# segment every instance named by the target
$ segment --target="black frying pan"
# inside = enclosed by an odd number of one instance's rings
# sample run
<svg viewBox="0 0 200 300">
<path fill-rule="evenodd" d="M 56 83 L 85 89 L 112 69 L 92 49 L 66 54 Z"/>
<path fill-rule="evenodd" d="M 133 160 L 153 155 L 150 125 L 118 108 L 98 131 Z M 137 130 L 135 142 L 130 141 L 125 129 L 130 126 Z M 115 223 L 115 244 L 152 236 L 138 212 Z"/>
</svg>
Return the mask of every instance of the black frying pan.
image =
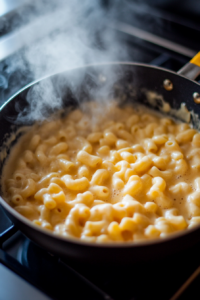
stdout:
<svg viewBox="0 0 200 300">
<path fill-rule="evenodd" d="M 162 95 L 166 102 L 170 103 L 171 107 L 178 109 L 181 103 L 185 102 L 188 109 L 193 111 L 200 117 L 200 108 L 199 104 L 194 102 L 199 100 L 198 93 L 200 94 L 200 86 L 197 82 L 190 80 L 183 76 L 164 69 L 147 65 L 134 63 L 107 63 L 79 68 L 47 77 L 41 81 L 34 82 L 21 90 L 7 101 L 2 107 L 0 111 L 0 145 L 3 145 L 10 133 L 16 130 L 22 125 L 33 122 L 34 121 L 26 118 L 32 108 L 30 102 L 27 102 L 34 89 L 40 85 L 53 85 L 56 97 L 62 97 L 62 106 L 67 107 L 76 106 L 81 102 L 96 98 L 113 99 L 120 99 L 120 104 L 140 102 L 148 105 L 145 91 L 150 90 Z M 18 213 L 0 197 L 0 202 L 7 215 L 26 236 L 36 243 L 49 251 L 64 257 L 69 257 L 90 262 L 133 263 L 162 257 L 177 252 L 195 244 L 200 240 L 200 225 L 195 228 L 174 234 L 164 239 L 146 241 L 135 244 L 131 243 L 103 245 L 89 243 L 53 235 L 52 233 L 33 224 L 27 219 Z M 193 79 L 200 73 L 200 67 L 196 66 L 198 63 L 199 55 L 192 62 L 187 64 L 181 71 L 183 73 Z M 47 105 L 46 116 L 50 115 L 53 111 L 51 107 Z M 0 174 L 1 174 L 5 159 L 2 159 L 0 166 Z M 158 109 L 162 105 L 158 99 L 155 109 Z M 23 117 L 23 124 L 17 117 L 20 113 Z M 173 85 L 173 90 L 171 84 L 166 84 L 166 79 L 170 80 Z M 40 96 L 38 93 L 38 101 L 41 101 Z M 9 147 L 7 151 L 9 154 Z"/>
</svg>

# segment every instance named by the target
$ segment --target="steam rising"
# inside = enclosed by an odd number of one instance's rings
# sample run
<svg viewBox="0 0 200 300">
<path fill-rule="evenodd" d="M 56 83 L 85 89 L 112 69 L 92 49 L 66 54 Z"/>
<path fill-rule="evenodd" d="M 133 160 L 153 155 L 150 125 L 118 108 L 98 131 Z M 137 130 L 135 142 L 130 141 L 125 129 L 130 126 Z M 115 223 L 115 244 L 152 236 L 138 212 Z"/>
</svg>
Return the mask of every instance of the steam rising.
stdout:
<svg viewBox="0 0 200 300">
<path fill-rule="evenodd" d="M 92 63 L 98 63 L 119 60 L 119 57 L 123 59 L 128 59 L 127 52 L 121 44 L 115 32 L 108 25 L 110 20 L 113 19 L 119 10 L 119 5 L 120 1 L 115 1 L 108 9 L 102 4 L 106 1 L 97 1 L 87 0 L 83 1 L 75 0 L 71 1 L 60 0 L 56 1 L 38 1 L 36 2 L 34 11 L 30 17 L 32 22 L 35 24 L 34 29 L 30 27 L 28 36 L 23 37 L 27 46 L 31 37 L 38 40 L 34 44 L 26 48 L 24 52 L 25 59 L 29 66 L 29 69 L 35 79 L 51 74 L 64 71 L 71 68 L 83 66 Z M 27 109 L 20 111 L 18 120 L 25 121 L 29 120 L 31 121 L 44 119 L 46 115 L 46 110 L 56 111 L 62 104 L 62 90 L 60 90 L 61 97 L 55 92 L 55 88 L 49 80 L 33 87 L 29 92 L 26 99 L 31 106 Z M 110 71 L 109 76 L 110 87 L 114 80 L 114 74 Z M 104 90 L 104 96 L 109 95 L 109 84 Z M 72 79 L 80 83 L 82 75 Z M 59 85 L 61 89 L 65 88 L 61 81 Z M 64 78 L 62 82 L 67 82 Z"/>
<path fill-rule="evenodd" d="M 20 112 L 18 116 L 18 122 L 25 122 L 27 123 L 38 120 L 42 120 L 46 117 L 48 112 L 53 112 L 60 109 L 62 104 L 62 99 L 55 94 L 55 90 L 52 84 L 49 80 L 43 80 L 45 81 L 41 81 L 39 85 L 36 85 L 31 88 L 28 92 L 26 99 L 29 104 L 29 106 L 21 111 Z"/>
</svg>

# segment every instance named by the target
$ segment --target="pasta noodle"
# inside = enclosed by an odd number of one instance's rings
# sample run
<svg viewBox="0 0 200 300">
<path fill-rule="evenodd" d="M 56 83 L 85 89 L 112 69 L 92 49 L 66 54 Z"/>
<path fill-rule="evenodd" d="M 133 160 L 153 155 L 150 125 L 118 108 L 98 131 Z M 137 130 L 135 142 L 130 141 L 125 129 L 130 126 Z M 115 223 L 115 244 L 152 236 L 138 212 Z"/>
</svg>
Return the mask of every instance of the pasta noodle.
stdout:
<svg viewBox="0 0 200 300">
<path fill-rule="evenodd" d="M 200 134 L 187 124 L 175 123 L 172 119 L 164 117 L 143 107 L 131 108 L 133 107 L 119 108 L 115 102 L 111 102 L 102 109 L 100 104 L 93 102 L 87 102 L 82 112 L 81 108 L 71 112 L 63 119 L 47 120 L 41 124 L 37 124 L 17 142 L 17 146 L 11 152 L 3 171 L 3 185 L 5 198 L 12 207 L 35 224 L 51 231 L 55 234 L 97 243 L 132 242 L 160 238 L 164 237 L 175 232 L 196 226 L 200 224 Z M 98 113 L 99 109 L 105 113 Z"/>
</svg>

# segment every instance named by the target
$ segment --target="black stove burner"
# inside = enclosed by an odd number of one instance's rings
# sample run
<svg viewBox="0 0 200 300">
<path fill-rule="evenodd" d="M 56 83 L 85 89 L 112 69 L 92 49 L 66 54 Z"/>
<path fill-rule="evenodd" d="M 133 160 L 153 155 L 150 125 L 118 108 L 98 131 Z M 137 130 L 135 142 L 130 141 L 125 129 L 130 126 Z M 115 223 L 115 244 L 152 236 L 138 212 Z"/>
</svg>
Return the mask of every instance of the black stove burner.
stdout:
<svg viewBox="0 0 200 300">
<path fill-rule="evenodd" d="M 23 265 L 28 268 L 37 282 L 37 285 L 41 285 L 50 295 L 56 299 L 81 299 L 83 294 L 85 299 L 109 299 L 122 300 L 136 299 L 135 300 L 157 299 L 168 300 L 196 269 L 197 264 L 200 264 L 200 259 L 199 254 L 200 248 L 200 244 L 193 248 L 163 260 L 155 261 L 137 265 L 119 266 L 106 265 L 102 266 L 96 265 L 92 265 L 59 258 L 47 252 L 28 240 L 26 239 L 23 245 L 21 256 L 21 260 Z M 191 299 L 194 299 L 191 294 Z"/>
<path fill-rule="evenodd" d="M 82 299 L 84 294 L 84 299 L 93 299 L 97 300 L 103 299 L 112 300 L 108 295 L 79 274 L 69 266 L 64 263 L 57 257 L 47 252 L 36 245 L 27 239 L 26 239 L 22 247 L 21 256 L 21 261 L 23 265 L 29 269 L 36 282 L 35 283 L 36 286 L 42 286 L 45 291 L 55 299 L 71 299 L 75 300 Z M 95 272 L 95 268 L 93 271 Z"/>
</svg>

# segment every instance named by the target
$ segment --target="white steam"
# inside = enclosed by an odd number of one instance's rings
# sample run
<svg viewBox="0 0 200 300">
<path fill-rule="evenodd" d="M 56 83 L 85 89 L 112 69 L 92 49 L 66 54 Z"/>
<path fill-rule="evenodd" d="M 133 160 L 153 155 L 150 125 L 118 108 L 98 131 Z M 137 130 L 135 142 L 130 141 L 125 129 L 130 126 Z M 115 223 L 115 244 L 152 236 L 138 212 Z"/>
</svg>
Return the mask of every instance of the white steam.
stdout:
<svg viewBox="0 0 200 300">
<path fill-rule="evenodd" d="M 22 37 L 28 46 L 32 38 L 37 41 L 25 49 L 24 56 L 29 66 L 30 71 L 33 75 L 34 79 L 37 79 L 47 75 L 52 74 L 76 67 L 83 66 L 92 63 L 96 63 L 113 61 L 117 61 L 119 57 L 128 59 L 128 55 L 126 50 L 121 44 L 114 30 L 108 26 L 110 19 L 116 16 L 121 8 L 120 1 L 112 1 L 113 5 L 106 9 L 103 5 L 105 1 L 100 1 L 86 0 L 82 1 L 78 0 L 69 1 L 63 0 L 53 1 L 41 1 L 36 1 L 35 7 L 34 11 L 30 17 L 32 22 L 34 23 L 34 27 L 30 27 L 28 35 Z M 22 121 L 26 121 L 28 117 L 31 120 L 40 120 L 46 117 L 45 110 L 54 110 L 58 109 L 62 102 L 60 97 L 56 95 L 54 88 L 49 81 L 32 88 L 27 95 L 27 100 L 30 105 L 29 109 L 20 112 L 19 117 Z M 111 71 L 109 76 L 115 76 Z M 109 94 L 108 89 L 105 93 Z M 113 83 L 114 79 L 109 81 Z M 80 77 L 76 79 L 80 81 Z"/>
</svg>

